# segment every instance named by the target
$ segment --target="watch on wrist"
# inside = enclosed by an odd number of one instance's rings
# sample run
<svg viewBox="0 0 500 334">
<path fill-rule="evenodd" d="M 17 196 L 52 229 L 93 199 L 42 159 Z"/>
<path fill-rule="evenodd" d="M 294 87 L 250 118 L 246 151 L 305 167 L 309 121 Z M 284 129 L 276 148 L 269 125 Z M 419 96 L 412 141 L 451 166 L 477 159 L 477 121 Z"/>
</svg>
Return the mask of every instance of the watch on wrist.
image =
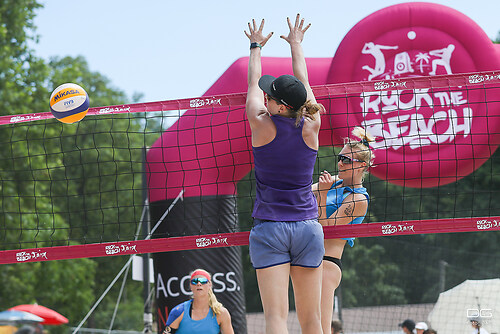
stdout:
<svg viewBox="0 0 500 334">
<path fill-rule="evenodd" d="M 254 42 L 250 44 L 250 49 L 257 48 L 257 47 L 261 49 L 262 49 L 262 45 L 256 42 Z"/>
</svg>

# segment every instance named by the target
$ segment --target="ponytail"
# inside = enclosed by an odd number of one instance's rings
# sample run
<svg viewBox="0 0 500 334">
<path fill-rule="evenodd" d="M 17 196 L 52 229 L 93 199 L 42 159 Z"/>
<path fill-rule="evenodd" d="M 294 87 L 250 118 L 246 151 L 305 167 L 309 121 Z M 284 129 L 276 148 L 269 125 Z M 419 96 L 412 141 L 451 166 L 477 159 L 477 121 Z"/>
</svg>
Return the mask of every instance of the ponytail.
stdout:
<svg viewBox="0 0 500 334">
<path fill-rule="evenodd" d="M 296 119 L 295 125 L 298 127 L 303 117 L 307 117 L 311 119 L 315 118 L 315 114 L 325 111 L 325 109 L 323 105 L 318 103 L 314 103 L 310 100 L 308 100 L 297 110 L 290 110 L 291 115 Z"/>
<path fill-rule="evenodd" d="M 374 164 L 375 155 L 374 154 L 370 147 L 370 143 L 375 141 L 375 138 L 362 127 L 356 126 L 352 131 L 352 135 L 360 139 L 356 140 L 349 138 L 345 138 L 344 141 L 345 145 L 347 145 L 352 149 L 356 149 L 355 158 L 360 160 L 366 163 L 367 165 L 365 172 L 365 174 L 370 166 L 371 168 Z"/>
</svg>

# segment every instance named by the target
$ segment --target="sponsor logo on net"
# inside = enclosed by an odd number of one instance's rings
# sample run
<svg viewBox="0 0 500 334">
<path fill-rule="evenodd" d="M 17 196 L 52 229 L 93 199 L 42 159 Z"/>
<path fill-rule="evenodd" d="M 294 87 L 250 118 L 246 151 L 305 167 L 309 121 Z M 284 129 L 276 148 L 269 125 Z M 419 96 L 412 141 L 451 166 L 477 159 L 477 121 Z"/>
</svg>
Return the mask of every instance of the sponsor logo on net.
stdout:
<svg viewBox="0 0 500 334">
<path fill-rule="evenodd" d="M 220 246 L 224 245 L 228 246 L 227 237 L 210 237 L 212 238 L 203 237 L 201 238 L 197 238 L 196 241 L 196 245 L 199 249 L 200 248 L 211 246 Z"/>
<path fill-rule="evenodd" d="M 131 107 L 105 107 L 107 108 L 102 108 L 97 111 L 98 114 L 106 114 L 118 112 L 130 112 Z"/>
<path fill-rule="evenodd" d="M 222 105 L 221 102 L 221 98 L 208 98 L 204 99 L 194 99 L 190 100 L 190 107 L 193 108 L 201 107 L 205 106 Z"/>
<path fill-rule="evenodd" d="M 470 75 L 469 78 L 469 83 L 474 84 L 496 80 L 500 80 L 500 74 L 493 74 L 491 75 L 487 74 L 481 75 L 478 74 L 474 75 Z"/>
<path fill-rule="evenodd" d="M 400 232 L 410 232 L 414 233 L 414 225 L 402 224 L 385 224 L 387 225 L 382 225 L 382 234 L 387 235 L 388 235 Z"/>
<path fill-rule="evenodd" d="M 487 230 L 500 227 L 500 221 L 494 220 L 490 220 L 492 221 L 485 219 L 482 220 L 478 220 L 476 223 L 477 229 L 480 230 Z"/>
<path fill-rule="evenodd" d="M 43 259 L 48 260 L 47 256 L 47 252 L 33 251 L 29 252 L 25 251 L 20 252 L 16 253 L 16 258 L 17 262 L 23 262 L 31 260 L 39 260 Z"/>
<path fill-rule="evenodd" d="M 10 118 L 10 123 L 16 123 L 20 122 L 31 121 L 40 120 L 41 118 L 41 116 L 25 115 L 18 115 Z"/>
<path fill-rule="evenodd" d="M 121 245 L 117 245 L 113 244 L 111 245 L 106 245 L 105 247 L 105 251 L 107 255 L 113 255 L 132 251 L 136 253 L 137 253 L 136 245 L 131 244 Z"/>
<path fill-rule="evenodd" d="M 407 88 L 406 83 L 406 81 L 380 81 L 374 83 L 374 89 L 377 90 L 386 90 L 392 88 Z"/>
</svg>

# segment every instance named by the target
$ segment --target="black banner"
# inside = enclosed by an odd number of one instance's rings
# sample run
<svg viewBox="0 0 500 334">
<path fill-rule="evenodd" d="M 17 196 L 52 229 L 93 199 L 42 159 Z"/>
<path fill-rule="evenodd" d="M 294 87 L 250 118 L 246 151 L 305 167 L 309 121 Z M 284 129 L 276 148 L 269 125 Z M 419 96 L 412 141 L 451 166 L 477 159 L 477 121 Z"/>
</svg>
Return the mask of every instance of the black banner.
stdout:
<svg viewBox="0 0 500 334">
<path fill-rule="evenodd" d="M 230 312 L 235 333 L 240 334 L 247 333 L 244 291 L 240 247 L 225 247 L 196 250 L 157 253 L 153 253 L 155 276 L 156 316 L 159 333 L 163 332 L 169 311 L 177 305 L 191 298 L 189 274 L 197 268 L 206 269 L 212 276 L 212 287 L 217 298 Z M 177 202 L 154 233 L 153 238 L 159 238 L 192 235 L 234 232 L 238 231 L 236 196 L 210 196 L 190 198 L 186 198 Z M 170 206 L 173 200 L 150 203 L 151 226 L 155 226 L 159 220 Z"/>
</svg>

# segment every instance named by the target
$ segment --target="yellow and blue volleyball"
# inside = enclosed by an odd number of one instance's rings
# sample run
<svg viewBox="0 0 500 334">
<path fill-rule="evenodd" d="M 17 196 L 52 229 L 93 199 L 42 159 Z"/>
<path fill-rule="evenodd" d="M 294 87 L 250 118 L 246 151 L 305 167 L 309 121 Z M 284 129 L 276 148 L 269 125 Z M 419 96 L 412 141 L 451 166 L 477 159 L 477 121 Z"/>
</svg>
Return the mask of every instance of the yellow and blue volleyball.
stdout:
<svg viewBox="0 0 500 334">
<path fill-rule="evenodd" d="M 66 123 L 73 123 L 79 121 L 85 117 L 89 108 L 89 98 L 85 90 L 77 84 L 71 83 L 66 83 L 57 87 L 53 92 L 50 98 L 50 110 L 54 117 L 60 121 Z"/>
</svg>

